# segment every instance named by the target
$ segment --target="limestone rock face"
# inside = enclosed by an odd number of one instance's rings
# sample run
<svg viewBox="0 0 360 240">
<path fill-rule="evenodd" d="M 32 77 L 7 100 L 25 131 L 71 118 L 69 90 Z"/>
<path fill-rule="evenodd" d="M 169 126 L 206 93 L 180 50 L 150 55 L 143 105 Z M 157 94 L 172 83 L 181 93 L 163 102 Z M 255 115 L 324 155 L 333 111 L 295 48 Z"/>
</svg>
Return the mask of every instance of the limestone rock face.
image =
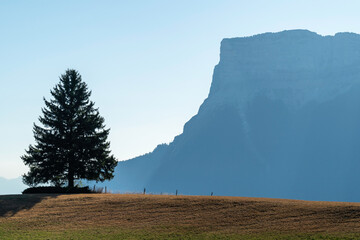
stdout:
<svg viewBox="0 0 360 240">
<path fill-rule="evenodd" d="M 306 30 L 292 30 L 275 33 L 266 33 L 250 37 L 225 39 L 221 43 L 220 63 L 215 67 L 209 96 L 200 107 L 198 114 L 185 124 L 183 133 L 175 138 L 169 145 L 161 145 L 152 153 L 119 163 L 114 180 L 107 184 L 114 190 L 133 192 L 142 191 L 145 186 L 148 192 L 161 193 L 173 193 L 177 189 L 179 193 L 200 195 L 213 193 L 217 195 L 249 196 L 317 200 L 360 201 L 360 191 L 357 191 L 360 180 L 360 35 L 349 33 L 339 33 L 333 36 L 322 36 Z"/>
</svg>

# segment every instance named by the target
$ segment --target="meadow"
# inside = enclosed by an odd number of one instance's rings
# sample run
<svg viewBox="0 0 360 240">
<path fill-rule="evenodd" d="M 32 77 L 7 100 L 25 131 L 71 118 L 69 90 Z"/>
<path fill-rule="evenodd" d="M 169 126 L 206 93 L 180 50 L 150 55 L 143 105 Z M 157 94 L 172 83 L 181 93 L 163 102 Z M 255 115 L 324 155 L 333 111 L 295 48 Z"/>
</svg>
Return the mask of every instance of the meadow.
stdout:
<svg viewBox="0 0 360 240">
<path fill-rule="evenodd" d="M 206 196 L 188 196 L 125 194 L 84 194 L 62 195 L 28 194 L 30 195 L 6 195 L 0 196 L 0 239 L 360 239 L 360 203 L 322 202 L 317 202 L 293 200 L 255 198 Z"/>
</svg>

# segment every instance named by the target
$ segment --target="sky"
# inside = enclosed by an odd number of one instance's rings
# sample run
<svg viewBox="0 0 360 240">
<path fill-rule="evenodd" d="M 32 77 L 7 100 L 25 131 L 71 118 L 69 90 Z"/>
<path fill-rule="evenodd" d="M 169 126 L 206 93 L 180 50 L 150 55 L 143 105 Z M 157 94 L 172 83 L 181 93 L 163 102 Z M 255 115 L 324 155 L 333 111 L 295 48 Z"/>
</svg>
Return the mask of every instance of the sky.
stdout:
<svg viewBox="0 0 360 240">
<path fill-rule="evenodd" d="M 207 96 L 210 88 L 213 69 L 219 60 L 220 41 L 224 38 L 248 36 L 266 32 L 275 32 L 291 29 L 307 29 L 323 35 L 332 35 L 338 32 L 351 32 L 360 33 L 359 1 L 290 0 L 214 1 L 200 1 L 192 0 L 172 1 L 136 0 L 130 1 L 52 0 L 35 0 L 29 1 L 5 0 L 0 2 L 0 131 L 0 178 L 16 178 L 28 171 L 20 158 L 30 144 L 34 144 L 32 129 L 34 122 L 38 124 L 38 119 L 44 106 L 43 97 L 50 99 L 50 91 L 59 81 L 59 76 L 69 68 L 78 70 L 92 92 L 92 98 L 105 120 L 106 125 L 111 129 L 109 137 L 112 152 L 118 160 L 126 160 L 152 151 L 158 144 L 171 142 L 175 136 L 181 134 L 184 124 L 197 113 L 199 107 Z"/>
</svg>

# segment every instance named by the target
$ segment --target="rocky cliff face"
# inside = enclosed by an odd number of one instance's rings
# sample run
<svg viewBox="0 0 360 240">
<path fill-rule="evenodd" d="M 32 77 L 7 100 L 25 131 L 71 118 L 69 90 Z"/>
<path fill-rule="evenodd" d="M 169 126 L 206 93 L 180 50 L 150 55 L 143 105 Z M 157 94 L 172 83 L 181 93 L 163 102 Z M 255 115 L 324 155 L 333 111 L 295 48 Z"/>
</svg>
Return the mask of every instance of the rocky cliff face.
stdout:
<svg viewBox="0 0 360 240">
<path fill-rule="evenodd" d="M 319 200 L 360 201 L 360 191 L 357 191 L 360 181 L 359 173 L 360 169 L 360 34 L 343 33 L 324 37 L 305 30 L 294 30 L 275 33 L 269 33 L 243 38 L 224 39 L 221 44 L 220 62 L 215 68 L 209 95 L 200 108 L 198 114 L 185 124 L 183 133 L 175 138 L 171 145 L 161 145 L 152 153 L 120 163 L 116 170 L 116 178 L 110 183 L 112 190 L 129 191 L 141 191 L 145 187 L 152 192 L 174 192 L 177 188 L 181 194 L 208 194 L 267 197 Z"/>
</svg>

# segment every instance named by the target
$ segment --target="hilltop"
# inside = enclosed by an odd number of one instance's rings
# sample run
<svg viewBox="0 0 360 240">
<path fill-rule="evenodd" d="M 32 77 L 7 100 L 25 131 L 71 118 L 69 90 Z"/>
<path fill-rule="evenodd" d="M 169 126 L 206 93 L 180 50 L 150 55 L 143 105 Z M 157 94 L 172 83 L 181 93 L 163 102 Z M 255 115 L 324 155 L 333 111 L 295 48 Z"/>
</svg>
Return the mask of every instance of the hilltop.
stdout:
<svg viewBox="0 0 360 240">
<path fill-rule="evenodd" d="M 22 237 L 28 239 L 91 239 L 105 238 L 110 239 L 120 238 L 125 239 L 141 238 L 146 239 L 268 239 L 319 239 L 323 237 L 327 239 L 344 239 L 354 237 L 360 237 L 360 203 L 318 202 L 276 199 L 231 197 L 148 195 L 98 194 L 81 194 L 77 195 L 10 195 L 0 196 L 0 239 L 18 239 Z"/>
</svg>

